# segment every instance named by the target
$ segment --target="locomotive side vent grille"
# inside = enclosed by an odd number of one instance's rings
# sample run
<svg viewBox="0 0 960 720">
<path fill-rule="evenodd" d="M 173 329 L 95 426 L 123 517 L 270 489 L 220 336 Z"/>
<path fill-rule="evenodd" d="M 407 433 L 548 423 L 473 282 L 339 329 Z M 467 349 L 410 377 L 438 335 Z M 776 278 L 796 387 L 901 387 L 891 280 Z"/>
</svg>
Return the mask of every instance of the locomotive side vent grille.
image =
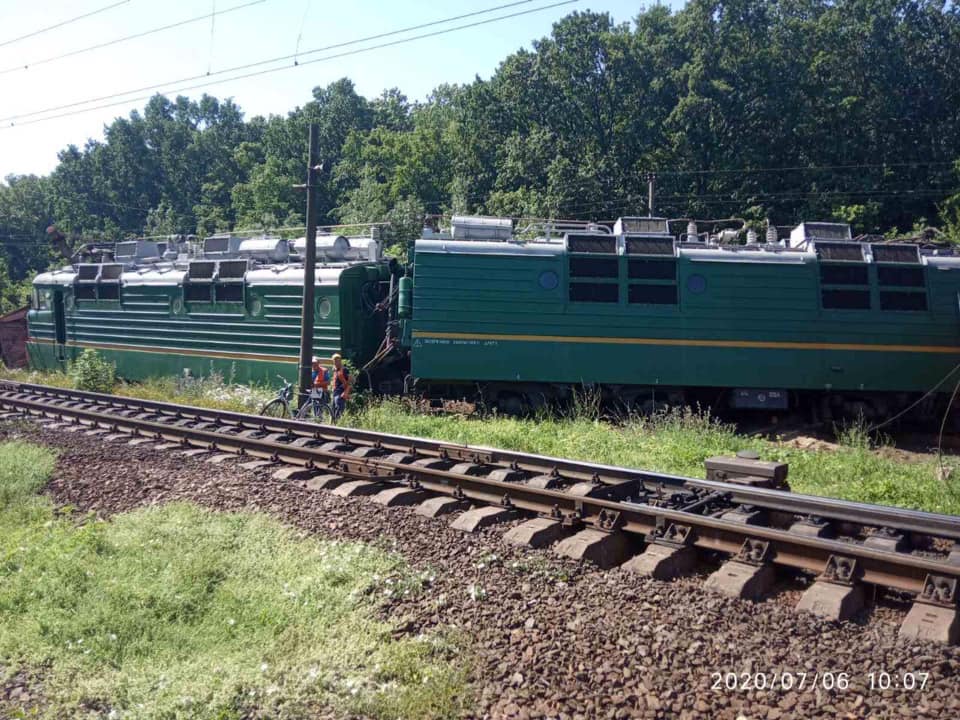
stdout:
<svg viewBox="0 0 960 720">
<path fill-rule="evenodd" d="M 858 243 L 823 242 L 817 241 L 815 246 L 818 257 L 822 260 L 854 262 L 864 262 L 862 246 Z"/>
<path fill-rule="evenodd" d="M 632 238 L 628 237 L 626 240 L 626 254 L 631 255 L 647 255 L 672 256 L 675 254 L 674 247 L 674 242 L 672 238 Z"/>
<path fill-rule="evenodd" d="M 869 290 L 841 289 L 824 289 L 822 292 L 822 300 L 824 309 L 838 309 L 869 310 L 871 306 Z"/>
<path fill-rule="evenodd" d="M 927 311 L 927 298 L 926 293 L 921 292 L 889 291 L 880 291 L 879 296 L 881 309 L 889 311 Z"/>
<path fill-rule="evenodd" d="M 579 235 L 567 234 L 567 246 L 568 252 L 579 253 L 616 254 L 616 238 L 611 236 Z"/>
<path fill-rule="evenodd" d="M 869 285 L 869 280 L 868 269 L 865 263 L 857 265 L 820 265 L 820 269 L 821 283 L 829 285 Z"/>
<path fill-rule="evenodd" d="M 571 277 L 618 278 L 618 261 L 616 257 L 610 258 L 599 258 L 569 257 L 569 269 Z"/>
<path fill-rule="evenodd" d="M 244 287 L 242 283 L 229 283 L 215 287 L 216 297 L 217 302 L 243 302 Z"/>
<path fill-rule="evenodd" d="M 189 302 L 211 302 L 211 286 L 205 283 L 197 285 L 190 284 L 184 285 L 184 299 Z"/>
<path fill-rule="evenodd" d="M 875 262 L 882 263 L 919 264 L 920 262 L 919 248 L 915 245 L 901 245 L 871 244 L 871 248 Z"/>
<path fill-rule="evenodd" d="M 629 285 L 628 300 L 630 304 L 638 304 L 676 305 L 678 301 L 677 296 L 677 289 L 676 285 L 658 284 L 633 284 Z"/>
<path fill-rule="evenodd" d="M 610 283 L 609 284 L 580 282 L 571 282 L 569 288 L 569 297 L 571 301 L 580 302 L 592 302 L 617 303 L 619 298 L 619 285 Z"/>
<path fill-rule="evenodd" d="M 924 272 L 922 267 L 882 266 L 877 268 L 879 286 L 910 287 L 925 287 L 925 281 Z"/>
</svg>

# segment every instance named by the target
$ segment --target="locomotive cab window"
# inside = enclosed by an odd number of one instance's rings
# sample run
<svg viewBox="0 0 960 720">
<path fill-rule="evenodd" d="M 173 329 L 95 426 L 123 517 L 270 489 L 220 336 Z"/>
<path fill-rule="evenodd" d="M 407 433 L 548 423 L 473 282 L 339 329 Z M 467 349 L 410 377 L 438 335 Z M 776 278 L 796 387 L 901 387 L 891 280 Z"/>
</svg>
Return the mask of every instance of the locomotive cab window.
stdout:
<svg viewBox="0 0 960 720">
<path fill-rule="evenodd" d="M 45 289 L 33 289 L 33 309 L 45 311 L 50 309 L 51 305 L 51 300 L 52 294 L 51 290 L 43 288 Z"/>
</svg>

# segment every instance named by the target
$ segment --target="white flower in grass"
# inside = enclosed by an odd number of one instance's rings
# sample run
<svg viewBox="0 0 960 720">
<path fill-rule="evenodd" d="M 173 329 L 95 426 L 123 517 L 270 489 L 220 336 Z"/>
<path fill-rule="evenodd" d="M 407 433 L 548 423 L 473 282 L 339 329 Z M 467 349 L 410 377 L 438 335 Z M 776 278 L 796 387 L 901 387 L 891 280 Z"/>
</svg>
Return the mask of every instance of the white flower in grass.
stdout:
<svg viewBox="0 0 960 720">
<path fill-rule="evenodd" d="M 227 621 L 228 626 L 234 626 L 236 623 L 235 619 L 233 618 L 229 618 Z"/>
<path fill-rule="evenodd" d="M 268 669 L 269 665 L 265 662 L 260 665 L 260 669 L 261 673 L 265 673 Z"/>
</svg>

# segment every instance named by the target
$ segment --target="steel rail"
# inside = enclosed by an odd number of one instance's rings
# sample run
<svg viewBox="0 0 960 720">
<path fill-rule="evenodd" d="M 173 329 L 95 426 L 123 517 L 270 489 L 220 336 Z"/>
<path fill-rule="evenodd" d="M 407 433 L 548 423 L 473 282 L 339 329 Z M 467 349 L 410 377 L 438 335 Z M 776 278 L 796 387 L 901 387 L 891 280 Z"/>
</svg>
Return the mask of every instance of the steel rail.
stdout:
<svg viewBox="0 0 960 720">
<path fill-rule="evenodd" d="M 111 414 L 80 407 L 52 407 L 41 400 L 0 396 L 0 405 L 45 417 L 73 419 L 74 423 L 216 451 L 226 451 L 335 473 L 344 477 L 394 485 L 403 484 L 437 493 L 496 504 L 556 517 L 569 523 L 634 534 L 645 538 L 666 524 L 689 528 L 688 543 L 701 548 L 736 555 L 749 539 L 769 543 L 769 562 L 821 574 L 832 555 L 857 560 L 861 581 L 918 594 L 928 575 L 960 579 L 960 567 L 942 559 L 876 549 L 857 543 L 799 535 L 786 530 L 746 524 L 715 517 L 637 503 L 578 496 L 561 491 L 536 488 L 526 484 L 449 472 L 447 468 L 413 465 L 381 458 L 359 457 L 347 452 L 308 446 L 305 438 L 290 444 L 270 439 L 236 435 L 211 429 L 169 424 L 154 420 Z"/>
<path fill-rule="evenodd" d="M 727 493 L 734 503 L 759 507 L 774 511 L 938 537 L 960 541 L 960 517 L 942 514 L 769 489 L 656 472 L 442 441 L 255 415 L 24 383 L 5 382 L 15 392 L 25 392 L 70 402 L 85 400 L 127 410 L 131 409 L 179 418 L 192 417 L 202 421 L 233 425 L 242 429 L 287 433 L 300 436 L 437 456 L 445 456 L 481 464 L 511 466 L 538 476 L 558 472 L 569 479 L 589 482 L 597 480 L 608 484 L 641 482 L 645 488 L 699 489 L 713 493 Z"/>
</svg>

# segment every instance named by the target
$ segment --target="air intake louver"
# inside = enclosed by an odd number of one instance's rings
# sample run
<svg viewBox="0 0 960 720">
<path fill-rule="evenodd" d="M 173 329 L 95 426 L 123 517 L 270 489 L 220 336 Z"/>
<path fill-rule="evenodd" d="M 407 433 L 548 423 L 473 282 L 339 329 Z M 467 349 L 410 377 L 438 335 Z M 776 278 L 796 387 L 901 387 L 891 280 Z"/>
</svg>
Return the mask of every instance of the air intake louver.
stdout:
<svg viewBox="0 0 960 720">
<path fill-rule="evenodd" d="M 871 247 L 875 262 L 882 263 L 920 264 L 919 248 L 915 245 L 899 244 L 901 245 L 872 244 Z"/>
<path fill-rule="evenodd" d="M 818 257 L 822 260 L 833 261 L 864 262 L 862 245 L 858 243 L 844 243 L 826 242 L 816 241 L 815 246 Z"/>
<path fill-rule="evenodd" d="M 670 256 L 674 256 L 674 243 L 672 238 L 632 238 L 628 237 L 626 240 L 626 253 L 629 255 L 649 255 Z"/>
<path fill-rule="evenodd" d="M 616 254 L 616 238 L 611 236 L 579 235 L 567 235 L 567 247 L 569 252 L 582 253 Z"/>
</svg>

